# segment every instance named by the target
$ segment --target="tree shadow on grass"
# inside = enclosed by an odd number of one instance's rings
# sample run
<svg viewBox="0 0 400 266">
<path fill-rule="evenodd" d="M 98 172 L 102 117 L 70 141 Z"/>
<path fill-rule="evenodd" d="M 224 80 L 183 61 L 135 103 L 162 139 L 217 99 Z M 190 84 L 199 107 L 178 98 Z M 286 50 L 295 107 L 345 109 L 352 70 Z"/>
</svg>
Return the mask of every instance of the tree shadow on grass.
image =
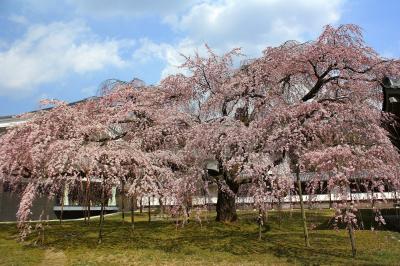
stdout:
<svg viewBox="0 0 400 266">
<path fill-rule="evenodd" d="M 79 254 L 84 254 L 93 250 L 97 250 L 107 254 L 122 254 L 130 250 L 155 250 L 176 256 L 182 256 L 204 254 L 204 256 L 213 256 L 213 254 L 228 254 L 234 256 L 251 259 L 257 256 L 269 254 L 292 263 L 311 264 L 344 264 L 350 261 L 360 264 L 371 262 L 362 259 L 352 260 L 346 232 L 342 231 L 338 233 L 329 229 L 329 217 L 314 215 L 309 219 L 317 224 L 318 230 L 310 230 L 312 248 L 305 248 L 299 214 L 295 213 L 290 219 L 284 221 L 279 225 L 274 214 L 270 215 L 268 222 L 262 233 L 262 240 L 258 240 L 258 226 L 255 222 L 254 216 L 249 215 L 241 218 L 237 223 L 225 224 L 215 222 L 203 223 L 202 227 L 197 223 L 192 221 L 184 227 L 177 230 L 174 223 L 170 221 L 139 222 L 135 223 L 135 229 L 131 231 L 130 223 L 123 223 L 116 219 L 106 220 L 104 224 L 104 234 L 102 244 L 98 245 L 98 221 L 92 221 L 89 226 L 79 222 L 66 222 L 62 224 L 51 224 L 46 230 L 46 242 L 44 247 Z M 9 235 L 18 232 L 14 229 L 9 228 Z"/>
</svg>

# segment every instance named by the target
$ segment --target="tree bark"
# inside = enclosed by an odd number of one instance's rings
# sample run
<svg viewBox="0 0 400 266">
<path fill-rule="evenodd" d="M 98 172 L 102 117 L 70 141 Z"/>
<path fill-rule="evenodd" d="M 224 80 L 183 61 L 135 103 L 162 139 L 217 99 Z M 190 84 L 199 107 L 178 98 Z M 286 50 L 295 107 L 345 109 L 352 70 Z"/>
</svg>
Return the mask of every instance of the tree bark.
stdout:
<svg viewBox="0 0 400 266">
<path fill-rule="evenodd" d="M 87 221 L 90 222 L 90 204 L 91 206 L 90 199 L 90 180 L 87 176 L 86 185 L 86 205 L 87 213 L 86 218 L 87 216 Z"/>
<path fill-rule="evenodd" d="M 259 227 L 259 235 L 258 239 L 261 240 L 262 240 L 262 228 L 264 225 L 264 215 L 262 210 L 260 208 L 259 210 L 259 214 L 257 220 Z"/>
<path fill-rule="evenodd" d="M 279 196 L 278 201 L 278 207 L 277 205 L 278 211 L 278 220 L 279 228 L 281 228 L 283 218 L 282 215 L 282 206 L 281 199 Z"/>
<path fill-rule="evenodd" d="M 4 188 L 3 181 L 0 180 L 0 213 L 4 212 L 3 211 L 2 209 L 3 207 L 3 198 Z"/>
<path fill-rule="evenodd" d="M 63 217 L 64 203 L 64 199 L 65 193 L 64 188 L 65 190 L 65 184 L 62 189 L 62 193 L 61 204 L 61 209 L 60 214 L 59 223 L 62 224 Z"/>
<path fill-rule="evenodd" d="M 348 231 L 350 239 L 352 250 L 352 256 L 355 257 L 356 255 L 356 246 L 355 242 L 354 229 L 352 224 L 350 223 L 348 226 Z"/>
<path fill-rule="evenodd" d="M 125 217 L 125 211 L 124 213 L 125 208 L 124 203 L 125 199 L 124 195 L 125 195 L 124 185 L 124 181 L 121 181 L 121 202 L 122 218 L 122 223 L 124 223 Z"/>
<path fill-rule="evenodd" d="M 86 217 L 85 202 L 85 198 L 83 186 L 82 179 L 80 179 L 79 190 L 79 205 L 82 206 L 82 214 L 84 218 L 84 222 L 86 225 Z"/>
<path fill-rule="evenodd" d="M 133 231 L 134 227 L 134 216 L 135 206 L 134 201 L 135 201 L 134 197 L 131 197 L 131 228 Z"/>
<path fill-rule="evenodd" d="M 185 212 L 186 212 L 187 219 L 189 219 L 190 215 L 191 207 L 192 209 L 192 198 L 190 197 L 189 196 L 186 200 Z"/>
<path fill-rule="evenodd" d="M 299 167 L 297 167 L 296 172 L 296 177 L 298 189 L 299 198 L 300 202 L 301 211 L 303 227 L 304 237 L 305 241 L 305 245 L 306 247 L 310 247 L 308 231 L 307 227 L 306 216 L 304 206 L 301 184 L 300 175 L 300 171 Z"/>
<path fill-rule="evenodd" d="M 149 196 L 148 199 L 148 222 L 151 222 L 151 207 L 150 202 L 151 198 Z"/>
<path fill-rule="evenodd" d="M 102 243 L 102 239 L 103 233 L 102 235 L 103 230 L 104 216 L 104 208 L 105 202 L 104 197 L 105 199 L 104 183 L 102 187 L 101 198 L 101 207 L 100 216 L 99 229 L 98 244 L 100 244 Z"/>
<path fill-rule="evenodd" d="M 222 189 L 220 185 L 218 185 L 218 196 L 216 208 L 217 214 L 216 221 L 223 222 L 233 222 L 237 220 L 236 205 L 236 192 L 237 194 L 240 185 L 234 182 L 226 182 L 231 192 L 226 191 Z"/>
<path fill-rule="evenodd" d="M 164 218 L 165 208 L 164 209 L 163 198 L 161 197 L 160 196 L 159 201 L 160 215 L 163 219 Z"/>
</svg>

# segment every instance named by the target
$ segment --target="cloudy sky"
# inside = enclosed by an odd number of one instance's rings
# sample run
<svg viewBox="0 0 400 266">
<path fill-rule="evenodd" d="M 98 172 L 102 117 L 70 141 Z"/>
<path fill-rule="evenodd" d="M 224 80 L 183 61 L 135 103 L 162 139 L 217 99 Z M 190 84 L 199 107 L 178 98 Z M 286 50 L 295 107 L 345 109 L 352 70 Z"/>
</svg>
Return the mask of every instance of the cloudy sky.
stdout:
<svg viewBox="0 0 400 266">
<path fill-rule="evenodd" d="M 399 26 L 400 1 L 392 0 L 238 0 L 111 0 L 0 0 L 0 116 L 30 111 L 38 108 L 38 101 L 42 98 L 56 98 L 70 102 L 94 95 L 103 80 L 114 78 L 128 81 L 135 77 L 142 79 L 148 84 L 156 84 L 166 75 L 180 71 L 177 67 L 183 61 L 179 53 L 190 54 L 196 51 L 202 52 L 206 43 L 220 53 L 239 46 L 248 57 L 257 57 L 265 47 L 277 45 L 289 39 L 304 41 L 316 38 L 325 24 L 337 25 L 347 23 L 354 23 L 362 26 L 367 43 L 386 57 L 400 57 L 400 41 Z"/>
</svg>

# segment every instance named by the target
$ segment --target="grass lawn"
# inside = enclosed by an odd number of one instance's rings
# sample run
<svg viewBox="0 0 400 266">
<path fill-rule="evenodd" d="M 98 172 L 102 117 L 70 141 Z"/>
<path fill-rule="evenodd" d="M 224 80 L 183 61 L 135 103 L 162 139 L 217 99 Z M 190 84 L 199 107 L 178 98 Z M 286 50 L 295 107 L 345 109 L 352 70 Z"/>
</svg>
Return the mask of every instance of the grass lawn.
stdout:
<svg viewBox="0 0 400 266">
<path fill-rule="evenodd" d="M 34 246 L 35 233 L 24 243 L 17 242 L 18 233 L 15 225 L 0 224 L 0 265 L 155 265 L 291 265 L 295 264 L 326 265 L 400 265 L 400 233 L 385 231 L 356 231 L 357 258 L 353 259 L 346 230 L 336 231 L 326 228 L 332 213 L 328 211 L 311 211 L 307 213 L 309 222 L 314 228 L 310 233 L 312 248 L 305 248 L 299 212 L 283 212 L 280 224 L 278 212 L 270 212 L 266 226 L 262 236 L 262 240 L 258 240 L 258 227 L 255 222 L 256 212 L 240 212 L 238 223 L 224 224 L 214 222 L 211 216 L 208 222 L 203 221 L 202 226 L 196 222 L 192 221 L 184 227 L 177 229 L 172 221 L 157 221 L 147 222 L 145 213 L 136 216 L 135 230 L 131 234 L 129 213 L 126 217 L 126 222 L 122 225 L 121 214 L 106 217 L 105 222 L 103 244 L 97 244 L 98 220 L 93 219 L 90 225 L 85 225 L 83 221 L 65 222 L 61 225 L 53 222 L 45 229 L 45 244 L 38 246 Z"/>
</svg>

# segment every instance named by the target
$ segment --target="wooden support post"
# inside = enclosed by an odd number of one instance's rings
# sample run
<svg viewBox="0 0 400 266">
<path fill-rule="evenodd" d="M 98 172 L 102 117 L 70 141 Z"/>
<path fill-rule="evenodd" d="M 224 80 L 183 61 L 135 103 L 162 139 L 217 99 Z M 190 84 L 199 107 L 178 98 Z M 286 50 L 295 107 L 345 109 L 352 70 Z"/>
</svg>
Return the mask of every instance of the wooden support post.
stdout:
<svg viewBox="0 0 400 266">
<path fill-rule="evenodd" d="M 305 241 L 305 245 L 306 247 L 310 247 L 308 231 L 307 227 L 306 216 L 304 206 L 302 191 L 300 176 L 300 170 L 298 166 L 297 165 L 296 173 L 296 177 L 299 194 L 300 203 L 302 219 L 304 236 Z"/>
</svg>

